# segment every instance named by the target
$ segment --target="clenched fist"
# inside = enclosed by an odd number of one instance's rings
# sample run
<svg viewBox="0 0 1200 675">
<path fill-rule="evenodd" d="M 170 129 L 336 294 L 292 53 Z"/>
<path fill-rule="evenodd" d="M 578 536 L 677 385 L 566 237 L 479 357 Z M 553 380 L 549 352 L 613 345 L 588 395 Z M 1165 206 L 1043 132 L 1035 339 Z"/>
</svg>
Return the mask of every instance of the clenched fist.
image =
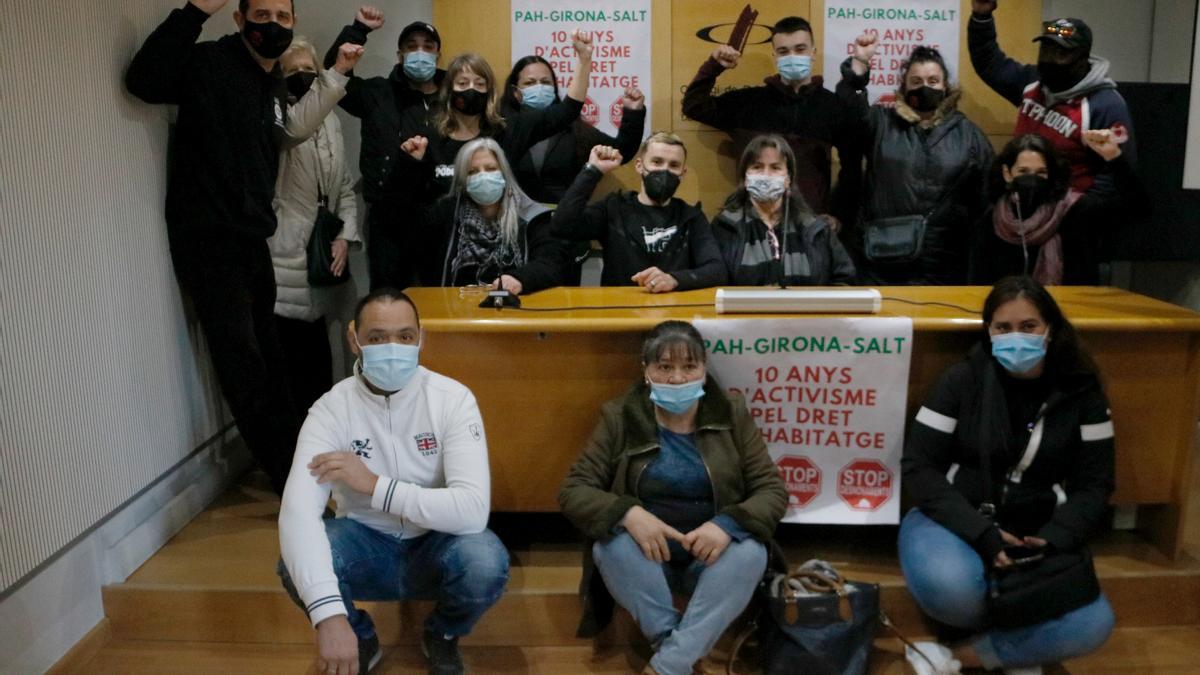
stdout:
<svg viewBox="0 0 1200 675">
<path fill-rule="evenodd" d="M 728 45 L 720 45 L 712 53 L 711 58 L 719 63 L 724 69 L 732 69 L 736 68 L 740 60 L 741 54 L 738 50 Z"/>
<path fill-rule="evenodd" d="M 1111 162 L 1120 156 L 1122 152 L 1117 135 L 1112 130 L 1106 129 L 1098 130 L 1084 130 L 1083 135 L 1084 142 L 1107 162 Z"/>
<path fill-rule="evenodd" d="M 371 30 L 378 30 L 385 24 L 384 12 L 378 8 L 371 6 L 363 6 L 357 11 L 355 20 L 365 25 Z"/>
<path fill-rule="evenodd" d="M 591 63 L 593 54 L 593 39 L 591 35 L 575 29 L 571 35 L 577 59 L 581 63 Z"/>
<path fill-rule="evenodd" d="M 227 0 L 189 0 L 191 4 L 195 6 L 209 15 L 213 15 L 227 4 Z"/>
<path fill-rule="evenodd" d="M 603 173 L 607 174 L 621 165 L 622 157 L 620 152 L 615 147 L 598 145 L 593 147 L 589 157 L 588 163 L 595 167 Z"/>
<path fill-rule="evenodd" d="M 415 136 L 405 140 L 401 145 L 399 149 L 418 161 L 424 158 L 428 145 L 428 138 L 421 136 Z"/>
<path fill-rule="evenodd" d="M 628 87 L 624 90 L 624 94 L 622 99 L 624 108 L 631 110 L 639 110 L 645 108 L 645 98 L 643 92 L 636 87 Z"/>
<path fill-rule="evenodd" d="M 986 16 L 990 16 L 997 8 L 998 4 L 998 0 L 972 0 L 972 11 L 975 15 Z"/>
<path fill-rule="evenodd" d="M 343 43 L 339 49 L 337 59 L 333 67 L 334 70 L 344 75 L 352 71 L 364 53 L 364 46 L 348 43 Z"/>
</svg>

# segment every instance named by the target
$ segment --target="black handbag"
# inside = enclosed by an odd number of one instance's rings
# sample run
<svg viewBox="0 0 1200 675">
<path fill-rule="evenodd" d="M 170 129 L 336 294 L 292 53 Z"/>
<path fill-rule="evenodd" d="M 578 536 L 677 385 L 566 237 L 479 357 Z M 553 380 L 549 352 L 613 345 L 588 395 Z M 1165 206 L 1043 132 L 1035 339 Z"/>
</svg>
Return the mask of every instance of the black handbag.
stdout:
<svg viewBox="0 0 1200 675">
<path fill-rule="evenodd" d="M 863 232 L 864 239 L 863 252 L 869 261 L 877 263 L 902 264 L 914 262 L 919 258 L 924 250 L 924 243 L 929 219 L 934 215 L 947 199 L 955 193 L 966 175 L 973 173 L 973 164 L 962 171 L 951 186 L 938 199 L 926 214 L 896 216 L 873 219 L 865 222 Z"/>
<path fill-rule="evenodd" d="M 730 657 L 726 672 L 732 673 L 732 666 L 747 639 L 757 632 L 759 665 L 764 675 L 791 675 L 797 673 L 816 675 L 860 675 L 866 672 L 872 643 L 880 620 L 880 593 L 878 585 L 844 580 L 830 564 L 813 559 L 787 575 L 768 571 L 759 587 L 758 595 L 760 606 L 757 618 L 739 638 Z"/>
<path fill-rule="evenodd" d="M 331 270 L 333 261 L 332 243 L 340 234 L 344 225 L 344 221 L 328 209 L 329 200 L 321 186 L 320 177 L 322 172 L 318 150 L 317 159 L 317 169 L 318 205 L 316 219 L 306 248 L 307 266 L 307 282 L 312 287 L 329 287 L 344 283 L 350 279 L 350 271 L 348 262 L 341 275 L 335 276 Z"/>
<path fill-rule="evenodd" d="M 1004 629 L 1031 626 L 1056 618 L 1093 602 L 1101 593 L 1091 554 L 1085 547 L 1071 553 L 1050 548 L 1039 560 L 1002 569 L 995 568 L 990 561 L 983 561 L 988 573 L 988 615 L 993 626 Z M 1032 494 L 1026 503 L 1008 503 L 1009 495 L 1030 494 L 1020 489 L 1020 482 L 1011 482 L 1015 472 L 1021 472 L 1032 463 L 1040 443 L 1038 425 L 1042 424 L 1046 407 L 1043 406 L 1022 458 L 1004 480 L 1008 483 L 997 502 L 995 482 L 991 473 L 989 445 L 983 442 L 979 443 L 982 474 L 986 487 L 986 498 L 979 511 L 1002 527 L 1009 517 L 1020 521 L 1014 529 L 1022 531 L 1028 526 L 1029 514 L 1045 509 Z M 996 394 L 997 383 L 990 377 L 985 380 L 984 400 L 989 402 L 988 393 Z M 981 434 L 991 427 L 986 424 L 980 424 Z"/>
</svg>

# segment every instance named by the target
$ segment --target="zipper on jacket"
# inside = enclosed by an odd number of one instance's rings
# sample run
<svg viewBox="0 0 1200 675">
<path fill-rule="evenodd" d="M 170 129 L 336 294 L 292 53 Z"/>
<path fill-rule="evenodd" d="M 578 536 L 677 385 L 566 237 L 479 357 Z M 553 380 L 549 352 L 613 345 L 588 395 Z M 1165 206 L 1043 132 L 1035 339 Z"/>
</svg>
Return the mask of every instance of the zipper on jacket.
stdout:
<svg viewBox="0 0 1200 675">
<path fill-rule="evenodd" d="M 399 473 L 398 459 L 399 453 L 394 441 L 393 425 L 390 395 L 385 395 L 385 409 L 387 414 L 388 424 L 388 432 L 389 440 L 393 443 L 392 454 L 395 465 L 394 472 Z M 404 517 L 400 514 L 396 514 L 396 518 L 399 524 L 400 532 L 401 536 L 406 530 L 406 525 Z"/>
<path fill-rule="evenodd" d="M 640 499 L 640 481 L 650 462 L 646 462 L 639 470 L 633 485 L 633 497 Z M 660 449 L 660 446 L 656 445 L 651 445 L 643 449 L 628 454 L 631 458 L 636 457 L 647 453 L 651 451 Z"/>
</svg>

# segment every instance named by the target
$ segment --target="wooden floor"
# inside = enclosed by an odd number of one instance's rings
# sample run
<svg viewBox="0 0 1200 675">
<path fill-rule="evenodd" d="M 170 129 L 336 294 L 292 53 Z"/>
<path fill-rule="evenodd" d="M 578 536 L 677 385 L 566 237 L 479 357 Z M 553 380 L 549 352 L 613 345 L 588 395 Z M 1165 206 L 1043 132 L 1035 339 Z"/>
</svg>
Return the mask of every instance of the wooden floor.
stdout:
<svg viewBox="0 0 1200 675">
<path fill-rule="evenodd" d="M 55 673 L 305 673 L 312 672 L 311 627 L 283 593 L 273 568 L 278 557 L 276 522 L 278 501 L 253 479 L 228 492 L 125 582 L 105 589 L 106 623 L 57 666 Z M 471 673 L 636 673 L 642 666 L 636 631 L 627 616 L 598 645 L 572 637 L 579 610 L 575 592 L 580 575 L 578 547 L 553 521 L 536 523 L 536 535 L 524 529 L 521 518 L 499 524 L 501 537 L 513 547 L 512 577 L 506 594 L 462 643 Z M 1118 630 L 1100 652 L 1046 671 L 1052 673 L 1200 673 L 1200 499 L 1193 499 L 1187 553 L 1181 561 L 1169 561 L 1131 534 L 1113 534 L 1096 546 L 1097 568 L 1118 616 Z M 799 528 L 782 532 L 790 559 L 797 561 L 818 553 L 840 565 L 851 577 L 881 583 L 884 605 L 908 634 L 921 636 L 929 632 L 904 589 L 893 550 L 894 530 L 860 527 L 849 541 L 843 529 Z M 368 604 L 385 645 L 385 657 L 376 673 L 425 673 L 425 664 L 414 644 L 426 606 L 419 603 Z M 880 639 L 870 673 L 906 673 L 897 641 Z M 1194 486 L 1200 492 L 1199 461 Z"/>
</svg>

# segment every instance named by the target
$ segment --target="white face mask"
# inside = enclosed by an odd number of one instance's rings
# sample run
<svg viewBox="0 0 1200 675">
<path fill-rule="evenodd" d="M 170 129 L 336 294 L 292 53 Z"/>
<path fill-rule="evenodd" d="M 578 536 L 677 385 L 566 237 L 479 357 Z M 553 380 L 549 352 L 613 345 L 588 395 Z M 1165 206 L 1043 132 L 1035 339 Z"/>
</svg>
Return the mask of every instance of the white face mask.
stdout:
<svg viewBox="0 0 1200 675">
<path fill-rule="evenodd" d="M 783 196 L 787 189 L 787 178 L 783 176 L 760 174 L 747 174 L 745 178 L 745 185 L 747 192 L 754 201 L 762 203 L 768 203 L 773 202 Z"/>
</svg>

